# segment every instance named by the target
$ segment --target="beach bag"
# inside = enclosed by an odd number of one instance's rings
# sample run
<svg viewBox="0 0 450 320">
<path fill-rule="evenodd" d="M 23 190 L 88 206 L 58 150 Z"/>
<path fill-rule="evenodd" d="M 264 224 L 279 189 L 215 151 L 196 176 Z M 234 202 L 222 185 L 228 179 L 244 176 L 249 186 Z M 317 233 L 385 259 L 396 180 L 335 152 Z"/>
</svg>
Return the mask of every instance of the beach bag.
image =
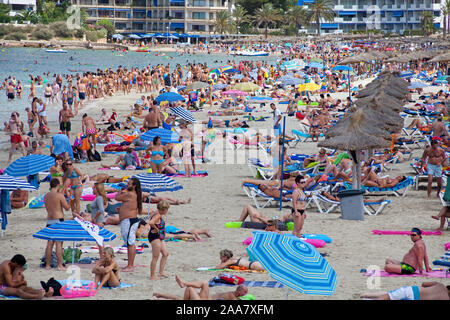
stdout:
<svg viewBox="0 0 450 320">
<path fill-rule="evenodd" d="M 241 277 L 235 275 L 227 274 L 220 274 L 219 277 L 220 280 L 224 281 L 224 283 L 239 285 L 241 284 L 246 280 Z"/>
<path fill-rule="evenodd" d="M 83 150 L 88 150 L 90 149 L 90 145 L 89 140 L 88 138 L 83 138 L 82 140 L 80 149 Z"/>
<path fill-rule="evenodd" d="M 64 263 L 71 263 L 72 261 L 72 254 L 73 248 L 69 247 L 63 250 L 63 259 Z M 80 258 L 82 254 L 82 252 L 80 249 L 76 248 L 75 250 L 73 263 L 74 262 L 75 264 Z"/>
<path fill-rule="evenodd" d="M 61 295 L 60 291 L 62 287 L 61 284 L 52 277 L 47 282 L 41 281 L 40 282 L 41 286 L 47 293 L 50 287 L 53 288 L 53 295 L 51 296 L 61 296 Z"/>
<path fill-rule="evenodd" d="M 93 157 L 95 161 L 100 161 L 102 160 L 101 156 L 97 150 L 94 150 Z"/>
</svg>

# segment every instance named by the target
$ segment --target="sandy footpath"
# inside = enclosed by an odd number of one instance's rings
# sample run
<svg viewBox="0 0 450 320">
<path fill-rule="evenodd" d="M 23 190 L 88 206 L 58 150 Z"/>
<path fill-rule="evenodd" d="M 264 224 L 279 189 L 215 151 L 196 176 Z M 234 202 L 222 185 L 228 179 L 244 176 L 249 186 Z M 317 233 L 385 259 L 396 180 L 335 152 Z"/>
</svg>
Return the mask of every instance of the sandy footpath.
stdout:
<svg viewBox="0 0 450 320">
<path fill-rule="evenodd" d="M 244 162 L 237 164 L 197 164 L 197 170 L 208 170 L 208 176 L 203 178 L 174 178 L 185 187 L 175 193 L 166 192 L 160 194 L 181 199 L 193 198 L 190 204 L 171 206 L 166 223 L 187 231 L 194 228 L 208 228 L 213 237 L 202 242 L 166 242 L 170 254 L 165 271 L 171 276 L 167 280 L 149 281 L 149 268 L 152 249 L 146 248 L 143 254 L 136 255 L 136 270 L 130 273 L 120 273 L 120 279 L 125 283 L 134 284 L 134 287 L 114 290 L 103 289 L 95 296 L 86 299 L 125 299 L 136 300 L 151 299 L 153 292 L 166 292 L 182 296 L 184 290 L 179 287 L 173 278 L 176 274 L 186 280 L 209 280 L 219 273 L 210 271 L 195 271 L 199 267 L 211 267 L 219 264 L 219 250 L 231 249 L 237 257 L 246 251 L 242 241 L 253 234 L 251 229 L 226 229 L 224 223 L 238 219 L 244 205 L 253 203 L 240 188 L 242 179 L 250 176 L 248 165 Z M 439 199 L 427 200 L 424 188 L 416 191 L 411 187 L 405 197 L 387 196 L 392 201 L 379 216 L 366 216 L 364 221 L 341 220 L 339 211 L 328 214 L 321 214 L 314 208 L 309 208 L 303 232 L 329 235 L 334 241 L 318 251 L 329 254 L 326 258 L 338 275 L 336 293 L 330 297 L 306 295 L 290 291 L 289 299 L 313 300 L 339 299 L 346 300 L 359 299 L 359 294 L 370 289 L 389 290 L 406 285 L 418 285 L 424 281 L 438 281 L 450 285 L 450 279 L 412 278 L 380 278 L 377 284 L 373 279 L 369 281 L 377 286 L 368 288 L 368 278 L 362 275 L 359 270 L 373 266 L 383 267 L 386 258 L 390 257 L 400 260 L 413 244 L 408 236 L 373 236 L 371 230 L 409 230 L 412 226 L 432 231 L 438 227 L 438 222 L 430 217 L 441 209 Z M 47 270 L 39 267 L 40 259 L 44 253 L 46 242 L 31 236 L 46 225 L 46 209 L 16 209 L 9 216 L 6 236 L 0 239 L 0 260 L 10 259 L 15 253 L 21 253 L 27 258 L 29 267 L 25 274 L 29 285 L 38 288 L 41 280 L 47 281 L 51 276 L 58 280 L 66 279 L 69 275 L 65 271 Z M 112 98 L 96 101 L 85 107 L 71 124 L 74 132 L 81 132 L 81 116 L 85 111 L 97 121 L 104 106 L 109 112 L 115 107 L 120 117 L 130 112 L 130 107 L 141 94 L 133 94 L 125 96 L 119 95 Z M 449 231 L 445 231 L 443 236 L 424 236 L 430 263 L 444 253 L 444 243 L 449 242 Z M 285 299 L 286 289 L 256 288 L 248 289 L 258 300 Z M 100 163 L 75 164 L 83 172 L 91 175 L 101 172 L 106 172 L 118 177 L 127 176 L 140 171 L 99 171 Z M 410 166 L 410 161 L 395 165 L 387 174 L 393 176 L 414 174 Z M 316 143 L 307 142 L 288 149 L 288 153 L 317 153 Z M 272 280 L 268 274 L 255 273 L 238 273 L 247 280 Z M 260 210 L 268 217 L 287 213 L 291 209 L 284 208 L 281 213 L 277 206 Z M 122 245 L 119 226 L 107 225 L 107 229 L 118 235 L 110 244 L 117 247 Z M 80 279 L 92 281 L 91 266 L 83 266 L 80 270 Z M 271 129 L 272 119 L 262 122 L 249 122 L 251 128 Z M 293 117 L 286 117 L 287 133 L 298 126 L 298 120 Z M 126 265 L 126 254 L 117 254 L 116 258 L 120 266 Z M 197 120 L 207 120 L 207 111 L 193 113 Z M 48 183 L 42 183 L 40 189 L 32 195 L 43 194 L 48 190 Z M 116 156 L 108 155 L 102 158 L 103 163 L 112 164 Z M 232 289 L 223 287 L 213 287 L 211 292 L 224 292 Z M 7 152 L 2 152 L 0 162 L 4 165 L 7 159 Z M 422 150 L 415 150 L 412 157 L 420 157 Z M 268 105 L 261 114 L 271 116 Z M 337 93 L 332 96 L 345 98 L 347 93 Z M 56 123 L 51 123 L 53 133 L 57 131 Z M 83 254 L 83 257 L 95 257 L 95 254 Z M 216 117 L 227 120 L 237 117 L 231 117 Z M 82 246 L 93 245 L 83 241 Z M 284 109 L 287 105 L 280 105 L 280 110 Z M 72 215 L 65 213 L 67 220 Z M 82 208 L 88 203 L 83 201 Z"/>
</svg>

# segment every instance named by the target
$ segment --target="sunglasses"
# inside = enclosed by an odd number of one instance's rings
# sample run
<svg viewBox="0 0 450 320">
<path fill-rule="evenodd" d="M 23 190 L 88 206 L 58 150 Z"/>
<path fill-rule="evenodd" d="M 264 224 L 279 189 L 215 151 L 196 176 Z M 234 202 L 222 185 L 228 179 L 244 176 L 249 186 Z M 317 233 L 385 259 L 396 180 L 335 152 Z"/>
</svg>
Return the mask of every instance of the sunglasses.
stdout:
<svg viewBox="0 0 450 320">
<path fill-rule="evenodd" d="M 413 237 L 419 235 L 417 234 L 412 234 L 411 232 L 410 236 Z"/>
<path fill-rule="evenodd" d="M 72 166 L 74 164 L 72 163 L 67 163 L 68 166 Z"/>
</svg>

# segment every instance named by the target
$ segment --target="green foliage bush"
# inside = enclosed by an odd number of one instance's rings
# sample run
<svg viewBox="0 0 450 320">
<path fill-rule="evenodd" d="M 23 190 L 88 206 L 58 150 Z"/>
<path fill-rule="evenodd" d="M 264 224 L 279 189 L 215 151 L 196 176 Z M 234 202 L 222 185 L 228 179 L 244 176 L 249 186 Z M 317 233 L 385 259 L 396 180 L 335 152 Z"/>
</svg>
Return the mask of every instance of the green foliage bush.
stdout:
<svg viewBox="0 0 450 320">
<path fill-rule="evenodd" d="M 18 41 L 22 40 L 26 40 L 27 38 L 26 34 L 23 32 L 16 31 L 16 32 L 11 33 L 5 36 L 4 40 L 14 40 Z"/>
<path fill-rule="evenodd" d="M 98 38 L 97 32 L 95 31 L 86 31 L 86 40 L 93 42 L 97 42 Z"/>
<path fill-rule="evenodd" d="M 48 28 L 37 27 L 33 32 L 32 35 L 31 35 L 33 39 L 42 40 L 51 40 L 54 36 L 53 31 Z"/>
<path fill-rule="evenodd" d="M 72 30 L 67 27 L 67 23 L 63 21 L 59 21 L 50 24 L 49 27 L 53 32 L 53 33 L 56 37 L 65 38 L 72 38 L 74 33 L 73 30 Z"/>
</svg>

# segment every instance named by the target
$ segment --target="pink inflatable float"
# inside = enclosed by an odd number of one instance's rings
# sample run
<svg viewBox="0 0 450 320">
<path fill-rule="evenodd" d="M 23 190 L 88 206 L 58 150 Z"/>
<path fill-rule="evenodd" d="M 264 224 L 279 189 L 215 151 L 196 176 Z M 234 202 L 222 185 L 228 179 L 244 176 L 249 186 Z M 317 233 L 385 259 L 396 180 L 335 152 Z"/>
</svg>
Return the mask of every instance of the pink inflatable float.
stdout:
<svg viewBox="0 0 450 320">
<path fill-rule="evenodd" d="M 65 298 L 73 298 L 86 297 L 93 296 L 98 292 L 96 291 L 94 282 L 90 282 L 87 286 L 83 286 L 79 287 L 79 286 L 64 285 L 60 290 L 61 295 Z"/>
<path fill-rule="evenodd" d="M 96 195 L 92 194 L 87 195 L 81 196 L 81 199 L 84 201 L 94 201 L 96 197 Z M 107 194 L 107 197 L 110 199 L 114 199 L 115 195 L 116 197 L 117 192 L 113 192 L 115 193 L 111 193 Z"/>
</svg>

